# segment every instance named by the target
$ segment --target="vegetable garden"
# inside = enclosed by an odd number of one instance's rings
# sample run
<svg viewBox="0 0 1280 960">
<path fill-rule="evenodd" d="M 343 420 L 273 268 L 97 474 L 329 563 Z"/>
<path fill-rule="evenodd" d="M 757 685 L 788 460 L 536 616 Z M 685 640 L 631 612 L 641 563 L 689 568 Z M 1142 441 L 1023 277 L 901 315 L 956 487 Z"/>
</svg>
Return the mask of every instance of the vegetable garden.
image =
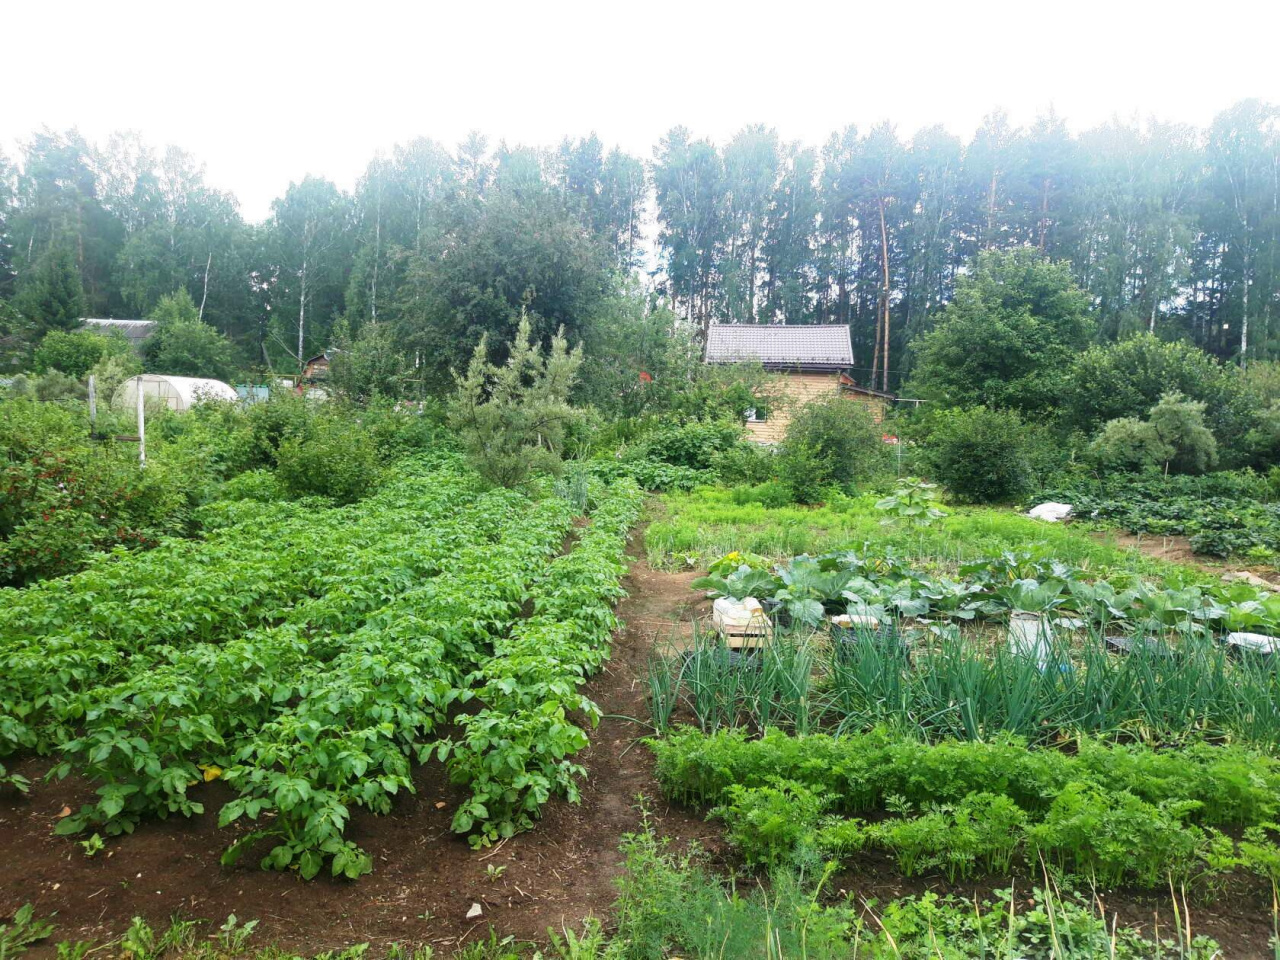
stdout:
<svg viewBox="0 0 1280 960">
<path fill-rule="evenodd" d="M 437 755 L 473 797 L 454 819 L 453 829 L 482 844 L 527 827 L 552 794 L 572 796 L 580 771 L 571 758 L 587 742 L 578 718 L 595 716 L 579 688 L 607 651 L 626 535 L 640 508 L 639 490 L 629 481 L 590 488 L 589 515 L 560 553 L 574 526 L 575 508 L 560 496 L 532 500 L 513 491 L 482 492 L 476 476 L 446 457 L 405 462 L 400 478 L 366 501 L 345 507 L 245 501 L 221 506 L 220 527 L 203 542 L 173 541 L 147 553 L 107 557 L 66 581 L 51 581 L 3 596 L 0 749 L 6 757 L 35 751 L 56 756 L 55 776 L 77 773 L 99 784 L 96 801 L 60 821 L 58 832 L 130 833 L 146 818 L 200 814 L 202 784 L 222 778 L 237 795 L 219 811 L 219 825 L 253 824 L 228 844 L 224 863 L 261 849 L 263 867 L 356 877 L 373 869 L 369 856 L 344 835 L 353 809 L 387 813 L 396 794 L 412 789 L 411 766 Z M 446 736 L 445 726 L 455 713 L 459 735 Z M 6 782 L 22 790 L 26 782 L 7 772 Z"/>
</svg>

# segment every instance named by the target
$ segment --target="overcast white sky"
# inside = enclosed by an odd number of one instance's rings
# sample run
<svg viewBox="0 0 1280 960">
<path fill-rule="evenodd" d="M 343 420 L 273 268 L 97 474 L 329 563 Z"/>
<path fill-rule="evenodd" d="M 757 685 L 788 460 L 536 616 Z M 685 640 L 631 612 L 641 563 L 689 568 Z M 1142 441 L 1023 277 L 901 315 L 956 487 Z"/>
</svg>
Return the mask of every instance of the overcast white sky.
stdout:
<svg viewBox="0 0 1280 960">
<path fill-rule="evenodd" d="M 1119 114 L 1206 125 L 1215 112 L 1246 96 L 1280 101 L 1280 4 L 1277 0 L 1005 2 L 709 2 L 409 2 L 64 2 L 12 0 L 0 5 L 0 70 L 7 88 L 0 117 L 0 144 L 9 155 L 38 127 L 77 127 L 94 141 L 117 129 L 136 129 L 157 148 L 173 142 L 205 161 L 210 184 L 237 194 L 247 217 L 261 220 L 290 181 L 317 173 L 349 189 L 374 153 L 422 134 L 452 145 L 473 128 L 510 143 L 545 144 L 595 131 L 606 141 L 648 158 L 657 139 L 675 123 L 722 141 L 747 122 L 770 123 L 785 137 L 819 145 L 838 126 L 892 120 L 904 136 L 935 122 L 967 138 L 988 111 L 1001 106 L 1021 125 L 1052 106 L 1078 131 Z"/>
</svg>

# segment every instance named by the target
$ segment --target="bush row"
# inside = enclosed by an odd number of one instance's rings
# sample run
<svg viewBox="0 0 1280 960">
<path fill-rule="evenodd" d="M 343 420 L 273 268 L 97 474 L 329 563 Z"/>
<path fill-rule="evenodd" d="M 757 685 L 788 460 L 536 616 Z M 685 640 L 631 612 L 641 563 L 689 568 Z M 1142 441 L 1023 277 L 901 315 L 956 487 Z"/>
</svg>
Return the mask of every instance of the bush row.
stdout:
<svg viewBox="0 0 1280 960">
<path fill-rule="evenodd" d="M 880 732 L 841 740 L 820 736 L 793 739 L 774 732 L 755 742 L 731 733 L 706 738 L 687 732 L 656 744 L 659 777 L 670 796 L 716 804 L 711 814 L 724 820 L 731 840 L 749 862 L 775 865 L 814 854 L 842 859 L 869 847 L 889 851 L 907 876 L 940 869 L 953 881 L 981 872 L 1006 874 L 1015 859 L 1046 864 L 1111 885 L 1127 882 L 1156 887 L 1170 879 L 1188 882 L 1241 866 L 1273 879 L 1280 852 L 1271 841 L 1280 763 L 1242 749 L 1198 745 L 1167 752 L 1080 739 L 1077 753 L 1027 749 L 1021 742 L 919 744 Z M 1237 846 L 1219 827 L 1244 827 L 1244 840 Z M 876 823 L 847 818 L 854 813 L 875 814 Z"/>
<path fill-rule="evenodd" d="M 624 594 L 619 582 L 625 570 L 624 551 L 629 530 L 639 515 L 641 495 L 635 483 L 622 479 L 611 486 L 592 512 L 590 525 L 581 530 L 572 551 L 554 561 L 534 587 L 532 616 L 517 622 L 508 636 L 495 643 L 494 656 L 479 669 L 474 692 L 483 709 L 459 718 L 460 739 L 441 743 L 438 755 L 448 759 L 452 780 L 470 787 L 471 795 L 452 820 L 455 831 L 469 834 L 473 845 L 485 844 L 527 828 L 552 794 L 578 799 L 575 779 L 586 772 L 569 758 L 587 745 L 587 735 L 570 716 L 578 713 L 594 725 L 600 716 L 597 706 L 578 690 L 608 656 L 608 641 L 618 622 L 612 608 Z"/>
</svg>

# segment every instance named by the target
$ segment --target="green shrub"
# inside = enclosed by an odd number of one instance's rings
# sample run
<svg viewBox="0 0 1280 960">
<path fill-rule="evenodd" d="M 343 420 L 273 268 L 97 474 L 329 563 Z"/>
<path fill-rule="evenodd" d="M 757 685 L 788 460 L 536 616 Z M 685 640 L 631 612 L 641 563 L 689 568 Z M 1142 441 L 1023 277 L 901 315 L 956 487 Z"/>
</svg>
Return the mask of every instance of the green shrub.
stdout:
<svg viewBox="0 0 1280 960">
<path fill-rule="evenodd" d="M 649 459 L 698 470 L 707 470 L 712 468 L 720 454 L 736 446 L 741 438 L 742 431 L 739 425 L 726 421 L 692 421 L 684 424 L 661 426 L 647 434 L 630 452 L 630 456 L 640 459 Z"/>
<path fill-rule="evenodd" d="M 803 504 L 821 503 L 832 482 L 833 465 L 812 445 L 799 439 L 785 444 L 777 459 L 777 480 L 786 487 L 793 502 Z"/>
<path fill-rule="evenodd" d="M 121 546 L 153 546 L 161 537 L 189 532 L 190 514 L 201 489 L 198 472 L 186 460 L 162 455 L 151 457 L 145 470 L 139 467 L 136 444 L 90 443 L 85 411 L 21 398 L 0 403 L 0 585 L 21 585 L 37 579 L 70 573 L 82 567 L 94 552 Z"/>
<path fill-rule="evenodd" d="M 33 369 L 42 374 L 54 369 L 75 379 L 84 379 L 93 367 L 105 357 L 115 355 L 128 350 L 128 345 L 123 337 L 109 337 L 90 331 L 67 331 L 53 330 L 46 334 L 33 354 Z"/>
<path fill-rule="evenodd" d="M 1221 439 L 1241 437 L 1248 430 L 1259 402 L 1248 397 L 1239 378 L 1212 356 L 1188 342 L 1166 342 L 1146 333 L 1111 343 L 1091 346 L 1076 358 L 1069 371 L 1065 388 L 1059 400 L 1063 424 L 1083 432 L 1092 433 L 1106 422 L 1123 417 L 1143 417 L 1169 390 L 1177 391 L 1192 400 L 1206 403 L 1210 426 Z"/>
<path fill-rule="evenodd" d="M 777 466 L 777 454 L 774 448 L 750 442 L 741 442 L 719 452 L 713 458 L 712 467 L 721 481 L 728 485 L 744 485 L 755 486 L 773 479 Z"/>
<path fill-rule="evenodd" d="M 788 506 L 793 502 L 791 487 L 779 481 L 768 481 L 757 485 L 747 487 L 739 486 L 732 490 L 732 499 L 735 504 L 759 503 L 766 507 L 777 508 Z"/>
<path fill-rule="evenodd" d="M 358 419 L 372 437 L 381 457 L 387 462 L 430 450 L 456 448 L 456 441 L 445 428 L 446 414 L 443 403 L 433 398 L 419 401 L 400 401 L 376 400 L 359 409 Z"/>
<path fill-rule="evenodd" d="M 353 502 L 363 497 L 376 486 L 379 476 L 379 460 L 373 440 L 359 425 L 345 423 L 332 418 L 325 418 L 316 422 L 305 436 L 286 439 L 278 450 L 277 479 L 284 490 L 292 497 L 315 496 L 327 497 L 340 504 Z"/>
<path fill-rule="evenodd" d="M 1029 450 L 1030 430 L 1016 412 L 975 407 L 965 410 L 951 410 L 943 413 L 930 437 L 926 455 L 935 478 L 946 486 L 957 499 L 973 503 L 995 503 L 1015 501 L 1029 492 L 1033 483 Z"/>
<path fill-rule="evenodd" d="M 275 467 L 280 447 L 288 440 L 304 436 L 315 413 L 303 398 L 290 392 L 275 392 L 266 402 L 256 403 L 248 407 L 246 415 L 250 434 L 246 468 L 260 466 Z"/>
<path fill-rule="evenodd" d="M 886 466 L 888 451 L 881 439 L 881 431 L 864 405 L 846 397 L 834 395 L 825 399 L 812 401 L 800 407 L 789 424 L 782 448 L 783 456 L 803 450 L 805 456 L 823 464 L 826 472 L 823 484 L 849 485 L 871 477 Z"/>
<path fill-rule="evenodd" d="M 1090 453 L 1103 470 L 1157 470 L 1176 473 L 1203 473 L 1217 462 L 1218 450 L 1217 441 L 1204 422 L 1205 403 L 1188 400 L 1177 392 L 1163 394 L 1144 422 L 1130 417 L 1109 421 L 1090 447 Z"/>
</svg>

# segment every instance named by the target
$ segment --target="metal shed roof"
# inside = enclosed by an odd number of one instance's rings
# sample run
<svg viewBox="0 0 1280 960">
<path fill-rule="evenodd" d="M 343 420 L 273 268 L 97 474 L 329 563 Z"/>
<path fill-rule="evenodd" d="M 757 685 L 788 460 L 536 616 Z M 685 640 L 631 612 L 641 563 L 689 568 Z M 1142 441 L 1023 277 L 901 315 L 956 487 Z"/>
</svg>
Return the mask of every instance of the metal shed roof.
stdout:
<svg viewBox="0 0 1280 960">
<path fill-rule="evenodd" d="M 120 332 L 135 346 L 142 342 L 153 332 L 157 321 L 136 319 L 92 318 L 82 318 L 82 329 L 103 333 Z"/>
<path fill-rule="evenodd" d="M 705 359 L 709 363 L 729 363 L 747 360 L 758 360 L 767 367 L 791 367 L 829 369 L 841 369 L 853 365 L 849 325 L 805 325 L 713 324 L 708 329 Z"/>
</svg>

